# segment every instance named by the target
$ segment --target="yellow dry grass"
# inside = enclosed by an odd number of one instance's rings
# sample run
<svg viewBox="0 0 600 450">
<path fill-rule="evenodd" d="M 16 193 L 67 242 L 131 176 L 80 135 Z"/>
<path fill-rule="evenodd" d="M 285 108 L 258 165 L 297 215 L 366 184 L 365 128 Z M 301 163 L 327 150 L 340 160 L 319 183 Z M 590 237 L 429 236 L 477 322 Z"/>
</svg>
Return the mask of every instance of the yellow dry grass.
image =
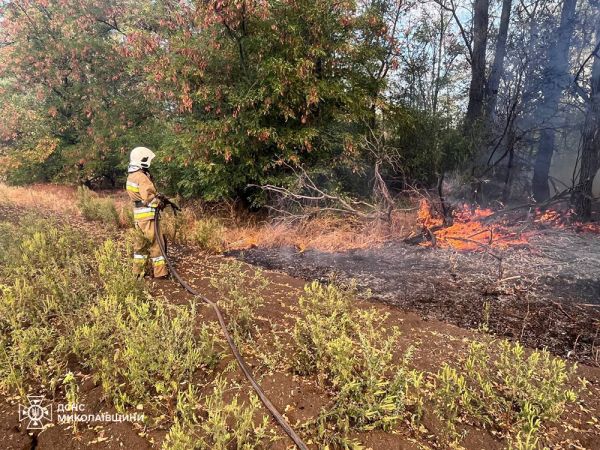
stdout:
<svg viewBox="0 0 600 450">
<path fill-rule="evenodd" d="M 224 247 L 229 250 L 236 250 L 254 247 L 271 247 L 292 246 L 301 251 L 312 249 L 331 252 L 380 246 L 388 241 L 405 238 L 418 227 L 416 211 L 394 211 L 390 222 L 378 221 L 366 222 L 346 217 L 321 217 L 293 223 L 267 221 L 255 224 L 249 220 L 241 220 L 230 217 L 224 220 Z M 0 183 L 0 200 L 27 208 L 50 211 L 55 213 L 80 215 L 77 205 L 77 191 L 75 187 L 51 184 L 38 184 L 25 187 L 15 187 Z M 179 220 L 183 229 L 178 232 L 183 240 L 194 230 L 199 217 L 206 220 L 207 212 L 197 212 L 195 207 L 189 206 L 184 208 Z M 127 226 L 130 203 L 125 190 L 100 193 L 102 197 L 111 197 L 114 201 L 123 226 Z M 165 217 L 165 229 L 169 231 L 169 219 Z"/>
<path fill-rule="evenodd" d="M 42 211 L 49 211 L 59 213 L 78 213 L 76 202 L 76 188 L 69 186 L 51 184 L 38 184 L 22 187 L 9 186 L 0 182 L 0 198 L 2 201 L 26 208 L 36 209 Z"/>
<path fill-rule="evenodd" d="M 46 183 L 42 184 L 35 184 L 23 187 L 15 186 L 10 186 L 0 182 L 0 200 L 14 205 L 43 212 L 47 211 L 60 214 L 67 214 L 80 216 L 81 214 L 77 205 L 77 188 L 74 186 L 70 186 Z M 103 197 L 109 197 L 113 199 L 120 219 L 121 225 L 126 226 L 129 220 L 127 216 L 130 207 L 130 203 L 125 192 L 113 192 L 106 194 L 98 194 Z"/>
<path fill-rule="evenodd" d="M 331 252 L 380 246 L 387 241 L 406 238 L 417 226 L 416 214 L 412 212 L 403 212 L 399 211 L 394 213 L 390 222 L 379 221 L 367 222 L 337 217 L 317 218 L 296 223 L 277 222 L 254 225 L 228 227 L 225 233 L 228 249 L 242 249 L 252 247 L 269 247 L 292 246 L 301 251 L 309 249 L 317 249 L 322 251 Z"/>
</svg>

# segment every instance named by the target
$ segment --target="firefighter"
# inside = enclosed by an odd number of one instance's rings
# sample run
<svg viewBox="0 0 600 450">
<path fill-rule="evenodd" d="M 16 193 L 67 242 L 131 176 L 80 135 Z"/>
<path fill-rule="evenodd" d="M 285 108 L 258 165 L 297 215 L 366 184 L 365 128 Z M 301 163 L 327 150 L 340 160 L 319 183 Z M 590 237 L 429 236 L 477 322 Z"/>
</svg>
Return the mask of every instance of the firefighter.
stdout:
<svg viewBox="0 0 600 450">
<path fill-rule="evenodd" d="M 133 203 L 133 208 L 135 227 L 138 232 L 134 245 L 133 265 L 135 273 L 139 276 L 144 276 L 148 260 L 150 257 L 153 269 L 153 277 L 158 278 L 165 278 L 169 275 L 165 259 L 161 252 L 157 238 L 154 233 L 154 221 L 156 209 L 162 206 L 160 196 L 156 189 L 151 176 L 148 170 L 155 155 L 152 151 L 144 147 L 136 147 L 131 151 L 126 188 L 129 196 Z"/>
</svg>

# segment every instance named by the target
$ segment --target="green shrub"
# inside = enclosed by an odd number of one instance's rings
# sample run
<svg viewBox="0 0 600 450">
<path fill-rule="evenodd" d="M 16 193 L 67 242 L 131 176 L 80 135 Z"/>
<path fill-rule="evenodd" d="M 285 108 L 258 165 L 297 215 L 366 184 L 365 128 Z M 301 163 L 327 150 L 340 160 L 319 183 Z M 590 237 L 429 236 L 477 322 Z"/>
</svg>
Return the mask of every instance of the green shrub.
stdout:
<svg viewBox="0 0 600 450">
<path fill-rule="evenodd" d="M 194 225 L 193 231 L 191 234 L 191 240 L 194 244 L 198 245 L 201 249 L 211 253 L 218 253 L 223 251 L 224 241 L 224 228 L 221 222 L 215 218 L 203 218 L 196 221 Z"/>
<path fill-rule="evenodd" d="M 123 299 L 110 295 L 100 299 L 98 303 L 91 307 L 87 321 L 75 330 L 73 350 L 84 366 L 91 369 L 95 379 L 102 384 L 106 396 L 114 401 L 120 409 L 142 403 L 160 409 L 167 400 L 171 401 L 176 397 L 181 383 L 192 379 L 194 372 L 200 368 L 211 369 L 218 363 L 220 357 L 215 330 L 206 325 L 195 331 L 196 306 L 176 306 L 157 299 L 145 299 L 130 295 Z"/>
<path fill-rule="evenodd" d="M 18 225 L 2 225 L 3 231 L 11 238 L 6 240 L 6 254 L 12 257 L 0 259 L 0 323 L 0 390 L 25 395 L 34 387 L 38 393 L 41 385 L 52 390 L 63 382 L 70 356 L 75 355 L 81 368 L 89 370 L 96 381 L 100 383 L 106 397 L 120 409 L 142 403 L 148 406 L 148 410 L 169 417 L 169 405 L 177 396 L 182 385 L 190 382 L 199 368 L 213 368 L 220 359 L 220 348 L 215 330 L 206 325 L 197 327 L 195 306 L 177 306 L 158 299 L 153 299 L 143 290 L 143 284 L 133 276 L 129 259 L 111 239 L 97 245 L 72 228 L 48 221 L 26 218 Z M 70 380 L 66 392 L 73 396 L 74 388 Z"/>
<path fill-rule="evenodd" d="M 472 342 L 467 356 L 458 369 L 445 364 L 434 378 L 432 396 L 436 413 L 446 424 L 447 440 L 455 440 L 459 437 L 456 432 L 456 422 L 462 418 L 507 434 L 514 434 L 514 441 L 518 448 L 537 448 L 537 434 L 544 422 L 558 420 L 564 411 L 565 404 L 576 400 L 576 393 L 567 387 L 568 380 L 573 375 L 575 367 L 567 368 L 564 360 L 551 356 L 547 351 L 533 351 L 528 357 L 520 344 L 503 341 Z"/>
<path fill-rule="evenodd" d="M 163 446 L 163 450 L 192 450 L 196 449 L 209 450 L 250 450 L 264 448 L 268 448 L 268 443 L 274 440 L 274 434 L 269 429 L 269 417 L 263 414 L 259 416 L 261 405 L 259 399 L 252 393 L 247 404 L 242 403 L 237 393 L 230 401 L 225 401 L 224 395 L 229 389 L 226 381 L 218 376 L 213 383 L 213 392 L 204 398 L 201 407 L 205 419 L 199 422 L 195 414 L 197 401 L 196 396 L 192 388 L 179 397 L 177 405 L 178 413 L 178 418 L 166 437 Z"/>
<path fill-rule="evenodd" d="M 101 198 L 86 187 L 79 187 L 77 193 L 77 205 L 83 216 L 85 219 L 93 221 L 97 221 L 105 224 L 118 226 L 121 221 L 113 199 L 107 198 Z"/>
<path fill-rule="evenodd" d="M 333 402 L 321 412 L 315 423 L 317 437 L 323 445 L 332 444 L 350 448 L 356 444 L 347 437 L 352 430 L 392 429 L 405 414 L 408 386 L 421 379 L 420 373 L 407 369 L 413 349 L 407 352 L 403 361 L 398 365 L 391 360 L 400 334 L 396 328 L 388 335 L 383 325 L 387 317 L 374 309 L 363 310 L 353 307 L 354 294 L 352 290 L 342 290 L 332 285 L 324 286 L 315 282 L 306 287 L 299 303 L 301 315 L 297 321 L 293 333 L 295 351 L 294 370 L 302 374 L 316 374 L 320 383 L 334 393 Z"/>
<path fill-rule="evenodd" d="M 210 279 L 211 285 L 217 289 L 219 296 L 218 304 L 226 314 L 228 321 L 228 327 L 236 342 L 240 343 L 251 339 L 256 317 L 256 311 L 264 302 L 262 294 L 264 290 L 268 285 L 268 281 L 262 274 L 261 270 L 245 271 L 242 264 L 238 261 L 229 261 L 220 265 L 216 273 Z"/>
<path fill-rule="evenodd" d="M 94 299 L 96 287 L 88 280 L 94 269 L 94 261 L 89 256 L 91 244 L 82 234 L 72 229 L 62 230 L 54 223 L 27 216 L 17 225 L 3 225 L 6 240 L 4 250 L 8 258 L 0 260 L 0 297 L 0 389 L 6 391 L 16 391 L 24 395 L 29 385 L 56 385 L 67 362 L 67 354 L 63 345 L 66 340 L 63 336 L 71 329 L 78 311 Z"/>
</svg>

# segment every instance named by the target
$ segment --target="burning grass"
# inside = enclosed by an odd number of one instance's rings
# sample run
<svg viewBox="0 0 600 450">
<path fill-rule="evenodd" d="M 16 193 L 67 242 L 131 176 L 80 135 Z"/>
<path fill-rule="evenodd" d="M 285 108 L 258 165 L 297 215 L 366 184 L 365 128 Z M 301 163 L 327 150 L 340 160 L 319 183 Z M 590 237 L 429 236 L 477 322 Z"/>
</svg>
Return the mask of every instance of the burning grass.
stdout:
<svg viewBox="0 0 600 450">
<path fill-rule="evenodd" d="M 542 226 L 549 226 L 562 229 L 572 229 L 579 232 L 587 232 L 600 234 L 600 223 L 585 223 L 577 220 L 573 210 L 571 209 L 563 213 L 554 209 L 548 209 L 544 211 L 539 208 L 536 212 L 536 218 L 534 222 Z"/>
<path fill-rule="evenodd" d="M 210 253 L 217 253 L 227 250 L 242 250 L 257 247 L 271 248 L 292 247 L 301 252 L 311 249 L 327 252 L 335 252 L 379 247 L 390 241 L 414 237 L 422 233 L 425 239 L 419 244 L 424 246 L 455 249 L 461 251 L 488 251 L 527 246 L 535 229 L 552 228 L 600 234 L 600 223 L 578 223 L 572 211 L 561 212 L 553 209 L 527 211 L 523 214 L 507 214 L 492 218 L 498 212 L 491 209 L 465 205 L 454 210 L 451 221 L 445 220 L 432 206 L 430 201 L 423 199 L 415 210 L 394 210 L 389 222 L 381 220 L 365 221 L 357 218 L 321 215 L 307 219 L 295 220 L 258 221 L 251 217 L 205 211 L 203 206 L 188 205 L 175 220 L 170 214 L 164 216 L 164 228 L 170 239 L 185 243 L 191 243 Z M 87 215 L 77 207 L 77 190 L 73 187 L 48 184 L 37 184 L 26 188 L 8 186 L 0 183 L 0 198 L 19 206 L 64 214 Z M 132 225 L 131 207 L 124 191 L 94 194 L 98 205 L 111 201 L 116 211 L 118 224 L 124 227 Z"/>
<path fill-rule="evenodd" d="M 587 232 L 600 233 L 600 224 L 592 223 L 583 223 L 574 221 L 572 211 L 562 213 L 556 210 L 535 210 L 532 221 L 530 215 L 524 220 L 518 220 L 511 216 L 504 215 L 499 218 L 491 218 L 497 213 L 489 208 L 472 207 L 466 204 L 453 211 L 451 223 L 447 224 L 442 217 L 434 212 L 430 202 L 422 200 L 419 207 L 418 220 L 424 232 L 428 234 L 428 239 L 419 245 L 429 246 L 467 251 L 478 251 L 492 249 L 504 250 L 510 248 L 527 246 L 531 236 L 535 231 L 530 228 L 531 223 L 537 226 L 547 226 L 581 232 Z"/>
</svg>

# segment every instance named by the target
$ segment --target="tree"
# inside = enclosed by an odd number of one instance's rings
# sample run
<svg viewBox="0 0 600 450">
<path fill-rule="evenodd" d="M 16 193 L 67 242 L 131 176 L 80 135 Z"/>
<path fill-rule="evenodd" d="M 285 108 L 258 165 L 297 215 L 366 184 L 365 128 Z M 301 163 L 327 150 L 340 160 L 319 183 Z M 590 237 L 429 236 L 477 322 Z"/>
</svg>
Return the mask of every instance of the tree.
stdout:
<svg viewBox="0 0 600 450">
<path fill-rule="evenodd" d="M 564 91 L 571 81 L 569 74 L 569 51 L 575 23 L 575 10 L 577 0 L 563 0 L 559 27 L 553 37 L 548 51 L 547 62 L 543 70 L 541 86 L 541 90 L 543 97 L 537 110 L 536 116 L 541 123 L 541 131 L 534 164 L 534 170 L 532 184 L 532 193 L 536 201 L 545 201 L 549 196 L 549 175 L 555 144 L 555 129 L 557 125 L 557 110 Z"/>
<path fill-rule="evenodd" d="M 586 103 L 586 116 L 582 134 L 582 141 L 581 158 L 579 176 L 579 182 L 573 196 L 573 202 L 575 207 L 575 211 L 579 218 L 588 220 L 591 216 L 592 204 L 592 190 L 593 182 L 600 168 L 600 7 L 596 3 L 597 17 L 595 38 L 597 43 L 592 52 L 592 58 L 593 62 L 590 80 L 590 92 Z"/>
<path fill-rule="evenodd" d="M 2 150 L 16 163 L 18 170 L 11 175 L 24 181 L 75 178 L 86 182 L 95 177 L 106 177 L 114 181 L 124 151 L 137 141 L 136 133 L 148 116 L 148 105 L 138 93 L 136 83 L 123 68 L 127 66 L 124 59 L 116 50 L 125 34 L 119 24 L 122 7 L 117 1 L 98 1 L 80 2 L 72 0 L 34 2 L 16 0 L 4 2 L 1 9 L 2 27 L 7 45 L 2 47 L 0 57 L 0 77 L 6 85 L 3 94 L 14 108 L 28 108 L 17 113 L 36 120 L 12 121 L 12 141 Z M 3 110 L 2 115 L 4 124 L 10 123 L 10 110 Z"/>
<path fill-rule="evenodd" d="M 360 8 L 353 2 L 299 0 L 292 2 L 240 0 L 202 2 L 190 7 L 175 1 L 165 0 L 156 4 L 151 15 L 139 12 L 149 26 L 139 31 L 125 43 L 125 51 L 140 69 L 138 74 L 144 77 L 148 96 L 156 96 L 171 107 L 162 112 L 165 122 L 161 156 L 168 179 L 176 180 L 176 189 L 187 195 L 201 195 L 212 200 L 231 196 L 248 197 L 247 185 L 273 183 L 284 177 L 286 164 L 324 165 L 331 166 L 333 161 L 358 150 L 358 138 L 375 114 L 374 109 L 384 86 L 394 46 L 386 39 L 388 24 L 376 11 L 395 17 L 394 2 L 368 2 Z"/>
<path fill-rule="evenodd" d="M 504 70 L 504 60 L 506 55 L 508 34 L 512 5 L 512 0 L 502 0 L 502 9 L 497 39 L 496 40 L 494 59 L 486 87 L 486 106 L 485 111 L 486 121 L 489 122 L 496 108 L 499 86 Z"/>
<path fill-rule="evenodd" d="M 473 32 L 473 43 L 471 55 L 471 79 L 469 89 L 469 98 L 465 120 L 465 126 L 468 132 L 475 122 L 481 118 L 483 110 L 485 95 L 486 69 L 486 54 L 488 35 L 489 9 L 489 0 L 475 0 L 474 5 Z"/>
</svg>

